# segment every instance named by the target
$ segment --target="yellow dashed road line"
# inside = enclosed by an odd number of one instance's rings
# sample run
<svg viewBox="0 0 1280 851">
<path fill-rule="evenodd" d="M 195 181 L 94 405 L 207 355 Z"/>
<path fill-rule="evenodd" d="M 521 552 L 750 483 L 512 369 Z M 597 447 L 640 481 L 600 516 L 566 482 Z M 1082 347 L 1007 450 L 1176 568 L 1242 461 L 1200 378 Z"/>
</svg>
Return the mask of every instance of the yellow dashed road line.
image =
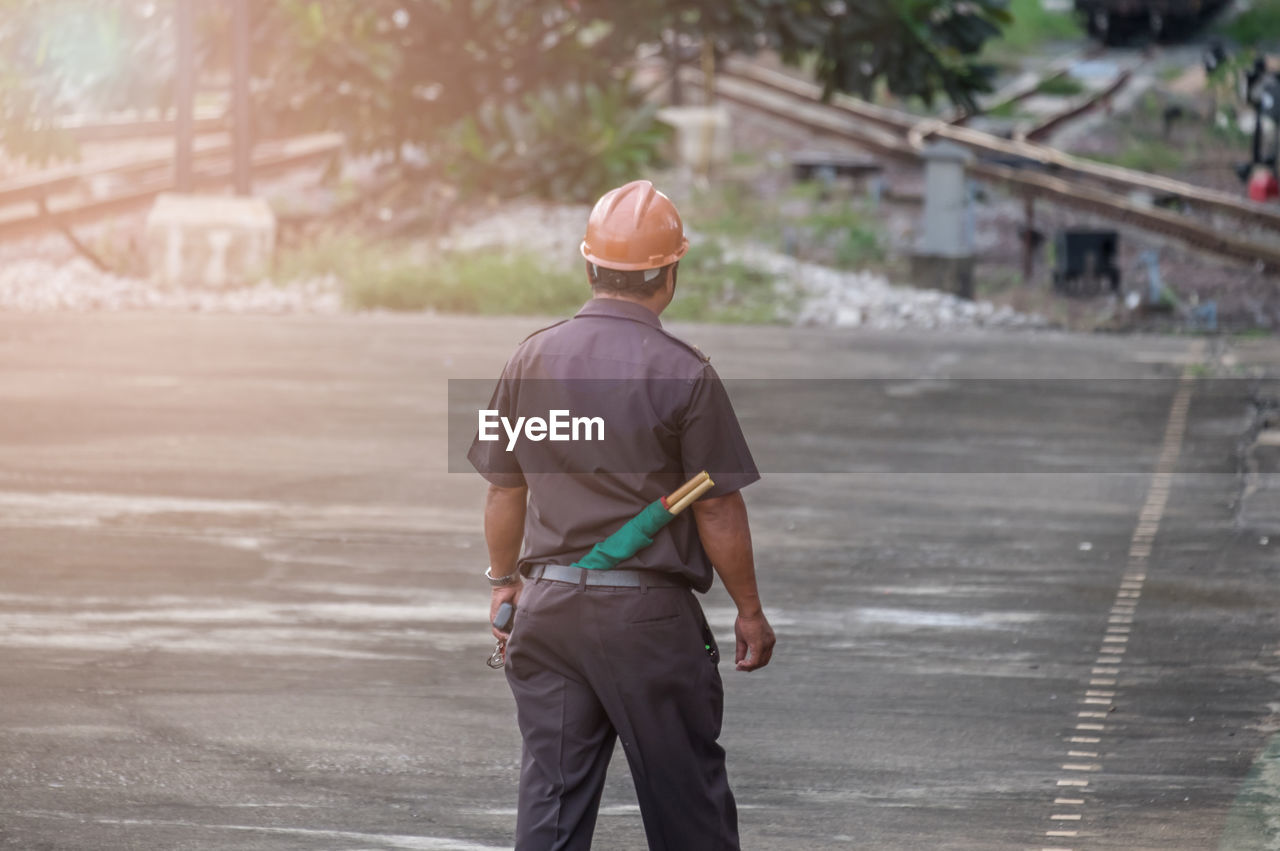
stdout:
<svg viewBox="0 0 1280 851">
<path fill-rule="evenodd" d="M 1147 565 L 1169 496 L 1187 425 L 1187 417 L 1194 385 L 1193 366 L 1202 360 L 1205 342 L 1197 340 L 1191 348 L 1170 408 L 1156 466 L 1131 539 L 1126 570 L 1121 579 L 1108 619 L 1108 626 L 1099 644 L 1099 655 L 1091 671 L 1088 687 L 1079 701 L 1080 705 L 1107 708 L 1077 711 L 1074 732 L 1097 732 L 1096 736 L 1071 735 L 1066 739 L 1072 746 L 1065 754 L 1069 760 L 1096 759 L 1100 751 L 1082 751 L 1073 746 L 1085 744 L 1100 744 L 1107 727 L 1095 721 L 1106 720 L 1114 710 L 1115 690 L 1128 643 L 1135 611 L 1147 577 Z M 1041 835 L 1049 839 L 1079 838 L 1081 832 L 1073 826 L 1083 820 L 1087 799 L 1055 797 L 1048 825 Z M 1089 780 L 1078 779 L 1081 773 L 1102 772 L 1103 763 L 1071 761 L 1061 764 L 1061 771 L 1075 775 L 1058 779 L 1055 787 L 1088 791 Z M 1038 851 L 1078 851 L 1074 846 L 1041 846 Z"/>
</svg>

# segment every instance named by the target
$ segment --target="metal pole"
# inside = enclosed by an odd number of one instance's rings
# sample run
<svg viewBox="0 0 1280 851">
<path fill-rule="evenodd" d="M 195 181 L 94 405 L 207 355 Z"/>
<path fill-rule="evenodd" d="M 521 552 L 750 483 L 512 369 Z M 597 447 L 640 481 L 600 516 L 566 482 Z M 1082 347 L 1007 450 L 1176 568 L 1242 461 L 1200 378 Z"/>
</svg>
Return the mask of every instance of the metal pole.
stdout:
<svg viewBox="0 0 1280 851">
<path fill-rule="evenodd" d="M 251 195 L 251 164 L 252 148 L 250 108 L 250 13 L 248 0 L 233 0 L 233 18 L 232 27 L 233 49 L 232 99 L 233 111 L 233 167 L 235 192 L 239 195 Z"/>
<path fill-rule="evenodd" d="M 175 187 L 178 192 L 189 193 L 193 188 L 192 152 L 194 132 L 194 96 L 195 92 L 194 23 L 192 0 L 175 0 L 176 56 L 175 105 L 176 110 L 175 159 Z"/>
<path fill-rule="evenodd" d="M 1022 274 L 1024 284 L 1030 283 L 1033 275 L 1034 267 L 1034 196 L 1028 193 L 1024 198 L 1024 230 L 1023 239 Z"/>
<path fill-rule="evenodd" d="M 674 30 L 669 33 L 669 38 L 664 37 L 663 42 L 667 52 L 668 64 L 668 69 L 670 77 L 670 103 L 674 106 L 679 106 L 683 104 L 683 90 L 680 78 L 680 72 L 682 64 L 679 52 L 680 48 L 678 32 Z"/>
<path fill-rule="evenodd" d="M 704 123 L 702 128 L 699 170 L 702 179 L 710 178 L 714 142 L 717 130 L 713 110 L 715 98 L 715 63 L 714 46 L 710 38 L 704 35 L 701 50 L 701 64 L 703 79 Z"/>
</svg>

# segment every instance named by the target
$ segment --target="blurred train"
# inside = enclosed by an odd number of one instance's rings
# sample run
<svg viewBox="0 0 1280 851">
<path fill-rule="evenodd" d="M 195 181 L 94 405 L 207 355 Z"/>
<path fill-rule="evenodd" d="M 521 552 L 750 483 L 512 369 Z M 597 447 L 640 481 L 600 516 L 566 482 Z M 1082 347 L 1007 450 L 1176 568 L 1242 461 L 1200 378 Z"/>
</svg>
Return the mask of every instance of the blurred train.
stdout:
<svg viewBox="0 0 1280 851">
<path fill-rule="evenodd" d="M 1082 19 L 1090 35 L 1107 44 L 1121 43 L 1131 38 L 1147 36 L 1157 39 L 1173 38 L 1193 30 L 1196 24 L 1225 5 L 1228 0 L 1074 0 L 1075 9 Z"/>
</svg>

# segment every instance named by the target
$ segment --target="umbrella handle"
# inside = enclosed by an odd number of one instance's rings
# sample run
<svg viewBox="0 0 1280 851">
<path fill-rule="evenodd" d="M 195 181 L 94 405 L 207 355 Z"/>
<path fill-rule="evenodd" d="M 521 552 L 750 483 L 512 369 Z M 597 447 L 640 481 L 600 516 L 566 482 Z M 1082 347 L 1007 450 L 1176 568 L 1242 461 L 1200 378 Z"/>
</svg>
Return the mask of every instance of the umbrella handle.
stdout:
<svg viewBox="0 0 1280 851">
<path fill-rule="evenodd" d="M 708 476 L 680 499 L 675 504 L 668 506 L 668 511 L 674 516 L 680 513 L 714 486 L 715 483 Z"/>
<path fill-rule="evenodd" d="M 663 498 L 663 505 L 669 510 L 695 488 L 704 482 L 709 480 L 709 475 L 705 470 L 700 472 L 682 485 L 676 490 L 667 496 Z"/>
</svg>

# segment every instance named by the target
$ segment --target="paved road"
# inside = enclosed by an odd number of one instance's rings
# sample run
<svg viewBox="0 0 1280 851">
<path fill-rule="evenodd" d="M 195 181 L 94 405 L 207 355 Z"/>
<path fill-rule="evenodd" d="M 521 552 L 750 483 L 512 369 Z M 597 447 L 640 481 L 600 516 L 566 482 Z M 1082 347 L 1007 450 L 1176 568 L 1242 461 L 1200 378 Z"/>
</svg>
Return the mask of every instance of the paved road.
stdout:
<svg viewBox="0 0 1280 851">
<path fill-rule="evenodd" d="M 1203 375 L 1260 365 L 1280 375 L 1280 352 L 1266 341 L 1223 348 L 1175 338 L 836 333 L 782 329 L 684 328 L 730 379 L 877 379 L 736 384 L 745 427 L 769 475 L 748 491 L 766 600 L 781 639 L 772 667 L 753 676 L 727 672 L 726 737 L 747 847 L 757 849 L 1280 848 L 1279 658 L 1277 448 L 1253 439 L 1261 420 L 1254 381 L 1210 382 Z M 504 680 L 481 664 L 488 652 L 478 478 L 446 472 L 445 379 L 491 376 L 533 321 L 418 318 L 286 318 L 5 315 L 0 328 L 0 847 L 20 849 L 472 849 L 509 847 L 519 742 Z M 642 849 L 644 839 L 620 757 L 606 795 L 597 848 Z M 721 592 L 706 601 L 713 623 L 727 642 L 732 612 Z"/>
</svg>

